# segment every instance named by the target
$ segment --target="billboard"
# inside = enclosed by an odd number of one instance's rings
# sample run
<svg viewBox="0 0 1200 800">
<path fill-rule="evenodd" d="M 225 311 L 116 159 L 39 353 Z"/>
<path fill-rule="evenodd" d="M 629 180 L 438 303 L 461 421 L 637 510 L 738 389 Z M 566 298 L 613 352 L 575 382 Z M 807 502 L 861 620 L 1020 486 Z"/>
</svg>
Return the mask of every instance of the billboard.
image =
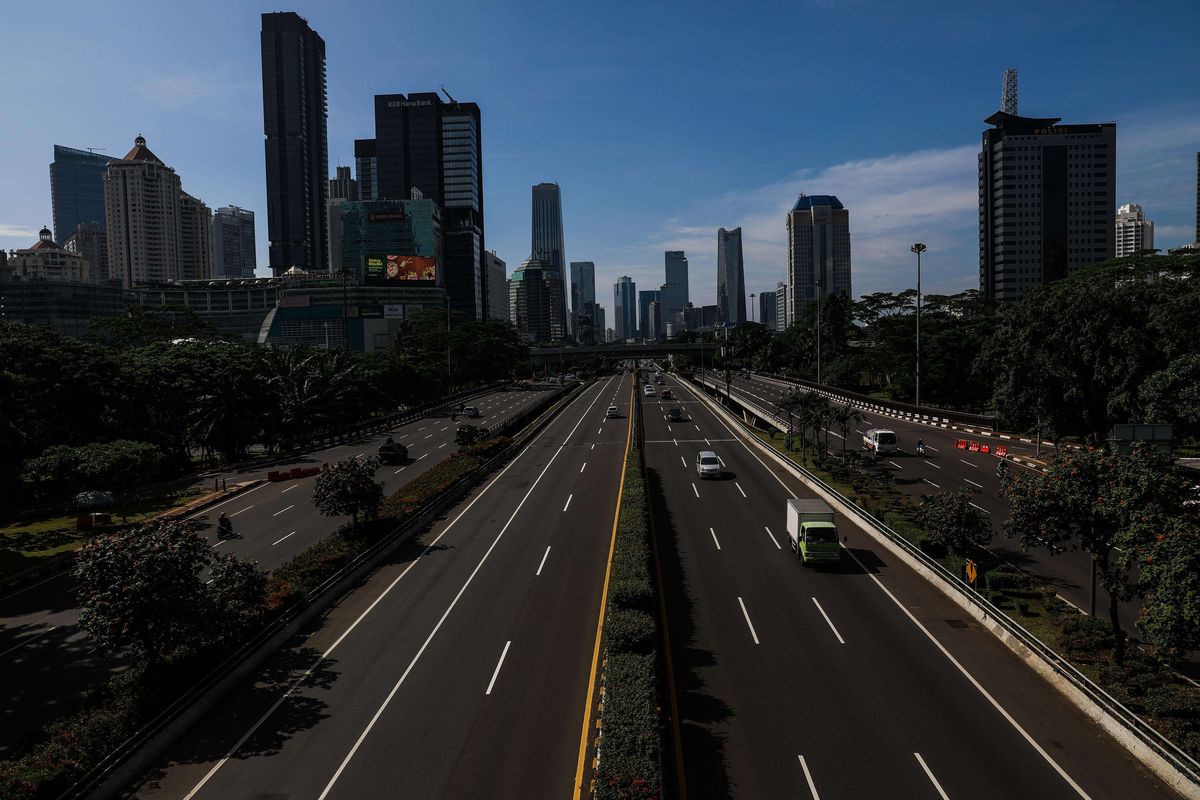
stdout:
<svg viewBox="0 0 1200 800">
<path fill-rule="evenodd" d="M 367 283 L 376 285 L 402 283 L 409 285 L 419 285 L 430 286 L 435 285 L 437 276 L 436 261 L 433 257 L 408 255 L 388 255 L 384 256 L 367 256 L 365 273 Z"/>
</svg>

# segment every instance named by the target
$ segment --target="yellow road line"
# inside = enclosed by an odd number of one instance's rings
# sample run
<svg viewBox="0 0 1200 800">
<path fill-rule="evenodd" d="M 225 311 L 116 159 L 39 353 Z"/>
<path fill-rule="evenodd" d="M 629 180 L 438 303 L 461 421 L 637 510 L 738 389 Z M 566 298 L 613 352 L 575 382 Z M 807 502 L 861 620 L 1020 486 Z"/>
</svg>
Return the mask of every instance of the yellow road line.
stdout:
<svg viewBox="0 0 1200 800">
<path fill-rule="evenodd" d="M 599 664 L 602 636 L 607 600 L 607 593 L 610 580 L 625 475 L 631 443 L 633 415 L 632 411 L 633 395 L 633 386 L 630 388 L 630 408 L 626 446 L 614 516 L 609 551 L 600 603 L 592 663 L 588 683 L 573 796 L 574 800 L 581 800 L 583 789 L 583 779 L 588 749 L 597 672 Z"/>
</svg>

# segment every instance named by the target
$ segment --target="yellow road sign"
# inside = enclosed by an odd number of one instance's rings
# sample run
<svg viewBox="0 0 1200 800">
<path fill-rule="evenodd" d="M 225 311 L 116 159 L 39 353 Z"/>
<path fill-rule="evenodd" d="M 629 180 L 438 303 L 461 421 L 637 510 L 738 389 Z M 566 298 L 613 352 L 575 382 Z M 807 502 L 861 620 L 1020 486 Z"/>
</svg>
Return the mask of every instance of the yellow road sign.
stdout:
<svg viewBox="0 0 1200 800">
<path fill-rule="evenodd" d="M 968 581 L 973 584 L 976 582 L 977 574 L 977 568 L 975 563 L 973 560 L 967 559 L 965 568 Z"/>
</svg>

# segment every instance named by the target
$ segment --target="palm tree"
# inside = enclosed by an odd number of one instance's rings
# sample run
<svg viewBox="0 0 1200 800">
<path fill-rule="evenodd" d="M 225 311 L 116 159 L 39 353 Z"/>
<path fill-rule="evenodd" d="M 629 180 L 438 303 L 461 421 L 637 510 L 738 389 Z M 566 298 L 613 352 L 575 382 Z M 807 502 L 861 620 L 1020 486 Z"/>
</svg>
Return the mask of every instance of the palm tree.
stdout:
<svg viewBox="0 0 1200 800">
<path fill-rule="evenodd" d="M 359 417 L 364 410 L 366 398 L 352 358 L 344 352 L 294 348 L 268 351 L 264 355 L 264 370 L 268 376 L 267 384 L 275 402 L 279 426 L 285 436 L 302 442 L 317 428 Z"/>
<path fill-rule="evenodd" d="M 788 426 L 786 435 L 785 446 L 788 451 L 792 450 L 793 432 L 793 416 L 796 412 L 803 402 L 803 395 L 794 389 L 781 399 L 777 405 L 777 407 L 784 411 L 787 415 Z"/>
<path fill-rule="evenodd" d="M 862 422 L 864 418 L 862 412 L 848 405 L 837 405 L 832 412 L 832 421 L 837 424 L 842 436 L 842 453 L 843 465 L 846 461 L 847 455 L 846 443 L 849 431 L 852 427 Z"/>
</svg>

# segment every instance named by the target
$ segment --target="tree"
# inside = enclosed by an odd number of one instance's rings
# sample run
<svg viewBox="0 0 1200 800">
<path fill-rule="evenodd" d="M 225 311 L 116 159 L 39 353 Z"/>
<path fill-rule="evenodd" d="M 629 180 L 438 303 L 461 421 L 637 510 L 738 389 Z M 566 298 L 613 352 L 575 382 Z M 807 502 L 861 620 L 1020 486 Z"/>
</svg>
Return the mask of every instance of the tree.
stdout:
<svg viewBox="0 0 1200 800">
<path fill-rule="evenodd" d="M 206 618 L 212 631 L 219 637 L 230 633 L 248 630 L 261 620 L 264 613 L 267 588 L 267 574 L 254 563 L 225 553 L 218 552 L 213 555 L 210 573 L 211 580 L 206 586 L 208 614 Z"/>
<path fill-rule="evenodd" d="M 38 497 L 53 499 L 88 490 L 119 490 L 133 485 L 149 483 L 158 477 L 163 461 L 163 453 L 157 446 L 144 442 L 118 440 L 111 442 L 88 444 L 77 447 L 58 445 L 48 448 L 42 454 L 25 462 L 22 479 Z"/>
<path fill-rule="evenodd" d="M 843 462 L 847 457 L 847 443 L 851 429 L 865 419 L 860 410 L 848 405 L 836 405 L 833 410 L 831 416 L 832 421 L 838 426 L 842 439 L 842 450 Z"/>
<path fill-rule="evenodd" d="M 1074 449 L 1057 452 L 1046 472 L 1025 471 L 1008 479 L 1005 491 L 1010 503 L 1010 517 L 1004 522 L 1007 532 L 1018 535 L 1024 547 L 1046 546 L 1053 555 L 1064 550 L 1081 550 L 1093 556 L 1099 584 L 1110 594 L 1109 619 L 1115 642 L 1114 663 L 1123 664 L 1125 639 L 1118 615 L 1118 602 L 1136 597 L 1142 588 L 1136 570 L 1139 554 L 1144 554 L 1155 534 L 1164 530 L 1172 518 L 1183 515 L 1189 487 L 1168 458 L 1140 446 L 1127 456 L 1104 449 Z"/>
<path fill-rule="evenodd" d="M 88 339 L 105 343 L 116 349 L 140 348 L 151 344 L 189 339 L 205 342 L 234 339 L 231 335 L 220 330 L 190 309 L 182 307 L 159 307 L 138 305 L 117 316 L 92 318 L 88 322 L 85 335 Z"/>
<path fill-rule="evenodd" d="M 1200 522 L 1193 513 L 1185 517 L 1175 517 L 1164 522 L 1161 528 L 1152 534 L 1153 539 L 1139 563 L 1140 579 L 1145 589 L 1144 601 L 1137 624 L 1148 640 L 1167 656 L 1179 656 L 1187 652 L 1200 649 Z"/>
<path fill-rule="evenodd" d="M 200 577 L 211 556 L 211 549 L 203 537 L 183 523 L 170 522 L 126 529 L 114 535 L 95 538 L 81 548 L 73 574 L 78 583 L 78 600 L 81 611 L 79 624 L 107 653 L 129 649 L 142 661 L 153 664 L 185 647 L 193 638 L 199 627 L 199 610 L 205 605 L 205 583 Z"/>
<path fill-rule="evenodd" d="M 953 491 L 944 491 L 934 495 L 926 496 L 918 512 L 919 523 L 931 541 L 960 556 L 970 555 L 975 547 L 982 547 L 990 541 L 992 533 L 991 527 L 985 516 L 971 505 L 972 491 L 964 488 Z"/>
<path fill-rule="evenodd" d="M 455 438 L 456 443 L 460 448 L 469 449 L 484 438 L 485 432 L 479 427 L 472 425 L 460 425 L 456 431 Z"/>
<path fill-rule="evenodd" d="M 375 473 L 379 465 L 378 458 L 370 457 L 362 459 L 351 457 L 332 464 L 324 464 L 317 476 L 312 496 L 313 504 L 322 515 L 329 516 L 350 515 L 356 528 L 360 517 L 374 516 L 383 500 L 383 484 L 375 480 Z"/>
<path fill-rule="evenodd" d="M 1151 375 L 1140 389 L 1139 397 L 1143 406 L 1141 417 L 1143 422 L 1169 424 L 1174 426 L 1176 439 L 1200 436 L 1200 353 L 1190 353 L 1174 360 L 1165 368 Z"/>
</svg>

